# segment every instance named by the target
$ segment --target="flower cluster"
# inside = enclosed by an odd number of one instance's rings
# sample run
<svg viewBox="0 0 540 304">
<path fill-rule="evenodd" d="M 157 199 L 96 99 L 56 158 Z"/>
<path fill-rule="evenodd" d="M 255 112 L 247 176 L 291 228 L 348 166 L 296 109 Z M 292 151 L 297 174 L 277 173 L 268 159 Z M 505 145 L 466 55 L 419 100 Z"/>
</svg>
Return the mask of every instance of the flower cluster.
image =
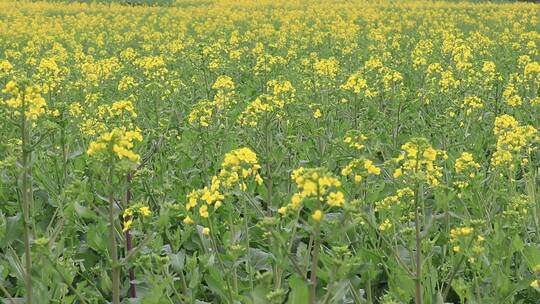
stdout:
<svg viewBox="0 0 540 304">
<path fill-rule="evenodd" d="M 241 148 L 232 151 L 226 154 L 222 163 L 219 178 L 225 187 L 230 188 L 234 187 L 236 184 L 240 186 L 241 190 L 245 190 L 247 186 L 245 182 L 249 177 L 253 177 L 258 184 L 262 184 L 262 179 L 258 172 L 260 168 L 256 155 L 250 148 Z"/>
<path fill-rule="evenodd" d="M 464 110 L 466 115 L 470 115 L 473 111 L 484 108 L 484 105 L 481 99 L 477 96 L 468 96 L 466 97 L 465 97 L 460 107 Z"/>
<path fill-rule="evenodd" d="M 126 100 L 121 100 L 114 103 L 110 106 L 109 111 L 110 116 L 114 117 L 115 116 L 122 116 L 126 113 L 130 115 L 131 115 L 132 119 L 137 117 L 137 112 L 136 114 L 135 109 L 132 101 L 128 99 L 124 99 Z"/>
<path fill-rule="evenodd" d="M 137 58 L 133 63 L 142 69 L 144 75 L 150 79 L 154 80 L 162 78 L 169 72 L 166 66 L 166 62 L 163 56 L 143 56 L 145 57 Z"/>
<path fill-rule="evenodd" d="M 533 266 L 531 270 L 536 278 L 530 283 L 530 287 L 531 287 L 540 292 L 540 264 L 536 264 L 538 265 Z"/>
<path fill-rule="evenodd" d="M 351 91 L 356 94 L 363 94 L 364 92 L 368 87 L 367 81 L 364 77 L 363 73 L 360 71 L 351 75 L 343 85 L 341 85 L 341 88 L 345 90 Z"/>
<path fill-rule="evenodd" d="M 131 88 L 137 85 L 134 78 L 130 76 L 123 76 L 119 81 L 117 89 L 119 90 L 117 91 L 126 91 Z"/>
<path fill-rule="evenodd" d="M 380 222 L 378 229 L 383 232 L 395 226 L 400 227 L 403 233 L 407 232 L 410 228 L 408 224 L 414 217 L 414 213 L 410 211 L 414 206 L 415 193 L 410 187 L 406 187 L 397 190 L 394 195 L 390 195 L 374 203 L 374 211 L 376 212 Z"/>
<path fill-rule="evenodd" d="M 481 70 L 484 75 L 484 84 L 487 86 L 493 85 L 494 82 L 502 80 L 502 78 L 498 72 L 497 74 L 496 65 L 493 61 L 485 61 L 484 60 L 483 65 Z"/>
<path fill-rule="evenodd" d="M 268 90 L 271 95 L 275 99 L 274 103 L 279 107 L 283 107 L 287 103 L 293 100 L 295 96 L 296 90 L 293 86 L 291 82 L 287 80 L 270 80 L 267 84 Z"/>
<path fill-rule="evenodd" d="M 315 221 L 319 221 L 323 215 L 323 207 L 342 207 L 345 202 L 345 198 L 343 193 L 337 189 L 341 186 L 341 182 L 324 168 L 317 168 L 307 169 L 302 167 L 292 171 L 291 178 L 295 183 L 298 190 L 292 197 L 290 203 L 286 206 L 282 207 L 277 211 L 281 214 L 285 214 L 289 210 L 299 210 L 303 204 L 309 204 L 314 210 L 312 217 Z"/>
<path fill-rule="evenodd" d="M 436 164 L 439 155 L 442 159 L 447 159 L 447 155 L 444 151 L 436 150 L 430 145 L 426 139 L 422 138 L 415 138 L 401 146 L 402 153 L 394 160 L 401 165 L 394 171 L 393 176 L 395 178 L 399 178 L 403 176 L 407 177 L 411 177 L 427 183 L 431 186 L 436 186 L 440 184 L 440 179 L 442 176 L 442 168 Z"/>
<path fill-rule="evenodd" d="M 333 57 L 326 59 L 319 59 L 315 61 L 314 67 L 316 74 L 320 76 L 327 77 L 331 79 L 335 79 L 336 76 L 339 69 L 339 62 Z"/>
<path fill-rule="evenodd" d="M 195 104 L 188 116 L 188 120 L 189 124 L 202 127 L 208 127 L 212 118 L 214 113 L 214 109 L 215 105 L 208 100 L 201 100 Z"/>
<path fill-rule="evenodd" d="M 85 81 L 92 85 L 97 86 L 101 82 L 108 79 L 112 78 L 114 71 L 118 71 L 120 64 L 117 58 L 106 58 L 99 60 L 90 60 L 86 62 L 82 62 L 79 67 L 84 77 Z"/>
<path fill-rule="evenodd" d="M 505 101 L 508 105 L 512 107 L 516 107 L 522 105 L 523 101 L 522 97 L 520 96 L 517 88 L 515 83 L 513 83 L 517 81 L 515 80 L 516 76 L 514 75 L 509 82 L 503 91 L 503 97 Z"/>
<path fill-rule="evenodd" d="M 197 221 L 206 221 L 210 215 L 221 207 L 226 196 L 231 190 L 239 189 L 244 192 L 247 188 L 247 182 L 251 179 L 260 185 L 263 181 L 259 173 L 260 166 L 258 163 L 256 154 L 250 148 L 239 148 L 226 154 L 222 163 L 219 174 L 212 177 L 211 184 L 201 189 L 191 191 L 187 196 L 185 208 L 188 213 L 183 219 L 183 223 L 187 225 L 193 224 Z M 209 233 L 209 227 L 204 227 L 203 232 Z"/>
<path fill-rule="evenodd" d="M 263 95 L 256 98 L 256 99 L 246 106 L 245 110 L 239 115 L 237 122 L 242 125 L 253 127 L 257 126 L 261 113 L 268 113 L 274 111 L 274 106 L 271 98 L 267 95 Z"/>
<path fill-rule="evenodd" d="M 382 78 L 385 91 L 390 91 L 390 90 L 403 84 L 403 77 L 401 73 L 392 69 L 386 67 L 382 69 L 383 78 L 382 76 Z"/>
<path fill-rule="evenodd" d="M 357 150 L 361 150 L 365 147 L 365 143 L 368 138 L 368 137 L 356 130 L 349 130 L 343 140 L 345 144 L 346 144 L 351 148 L 353 148 Z"/>
<path fill-rule="evenodd" d="M 233 99 L 235 92 L 235 85 L 231 77 L 224 75 L 220 75 L 216 80 L 212 86 L 212 89 L 216 90 L 216 94 L 214 96 L 213 102 L 217 109 L 221 110 L 228 107 L 230 105 L 235 103 Z"/>
<path fill-rule="evenodd" d="M 408 203 L 412 202 L 414 196 L 414 192 L 411 188 L 407 187 L 406 188 L 398 189 L 395 195 L 387 196 L 383 200 L 376 202 L 374 210 L 377 211 L 390 210 L 397 206 L 401 206 L 404 203 Z"/>
<path fill-rule="evenodd" d="M 469 184 L 468 180 L 476 177 L 478 169 L 481 167 L 477 162 L 475 162 L 472 154 L 468 152 L 463 152 L 459 158 L 455 162 L 454 168 L 456 173 L 462 177 L 457 181 L 453 182 L 455 186 L 461 189 L 466 188 Z"/>
<path fill-rule="evenodd" d="M 470 227 L 459 227 L 457 228 L 451 229 L 450 234 L 450 241 L 453 245 L 454 243 L 453 250 L 455 252 L 460 252 L 461 250 L 461 246 L 457 244 L 461 241 L 461 239 L 465 238 L 472 234 L 474 230 L 474 228 Z"/>
<path fill-rule="evenodd" d="M 371 160 L 362 158 L 360 159 L 354 159 L 351 161 L 342 169 L 341 174 L 344 176 L 348 176 L 352 175 L 355 183 L 361 183 L 362 179 L 370 175 L 380 175 L 381 169 L 374 165 L 374 164 Z"/>
<path fill-rule="evenodd" d="M 295 90 L 291 83 L 285 80 L 270 80 L 267 84 L 270 94 L 264 94 L 259 96 L 253 101 L 247 105 L 245 109 L 238 117 L 237 122 L 242 125 L 253 127 L 257 126 L 262 115 L 266 113 L 271 114 L 276 114 L 280 119 L 283 115 L 282 111 L 285 106 L 289 104 L 294 100 Z"/>
<path fill-rule="evenodd" d="M 10 73 L 13 69 L 13 65 L 7 60 L 0 60 L 0 72 L 3 72 L 1 73 L 6 74 Z"/>
<path fill-rule="evenodd" d="M 217 78 L 212 87 L 216 92 L 212 100 L 204 99 L 198 101 L 193 107 L 188 115 L 188 122 L 190 125 L 199 126 L 204 128 L 209 127 L 213 117 L 221 113 L 235 103 L 234 99 L 235 93 L 235 85 L 231 77 L 224 75 Z"/>
<path fill-rule="evenodd" d="M 86 152 L 90 156 L 96 156 L 99 158 L 105 158 L 112 153 L 119 159 L 123 159 L 125 158 L 133 162 L 137 162 L 141 159 L 137 153 L 133 152 L 134 141 L 142 141 L 143 138 L 139 129 L 131 130 L 127 130 L 124 128 L 114 128 L 114 129 L 99 136 L 95 141 L 91 142 Z"/>
<path fill-rule="evenodd" d="M 524 157 L 523 153 L 528 154 L 537 148 L 534 145 L 540 140 L 537 129 L 531 126 L 520 126 L 518 121 L 510 115 L 505 114 L 500 116 L 496 117 L 493 132 L 497 138 L 496 149 L 492 156 L 492 163 L 494 167 L 508 166 L 510 168 L 514 167 L 513 161 L 517 158 L 527 161 Z"/>
<path fill-rule="evenodd" d="M 508 227 L 512 227 L 517 229 L 521 229 L 521 223 L 525 222 L 527 216 L 530 212 L 534 205 L 534 203 L 527 195 L 523 195 L 523 194 L 515 197 L 512 197 L 508 203 L 506 204 L 502 213 L 503 217 L 507 220 Z"/>
<path fill-rule="evenodd" d="M 132 227 L 134 220 L 136 220 L 137 216 L 147 217 L 151 216 L 152 212 L 149 207 L 142 204 L 143 203 L 139 203 L 131 206 L 125 209 L 123 213 L 123 232 L 129 231 L 128 230 Z"/>
<path fill-rule="evenodd" d="M 312 109 L 315 108 L 315 110 L 313 112 L 313 118 L 318 119 L 322 117 L 322 113 L 319 107 L 312 107 Z"/>
<path fill-rule="evenodd" d="M 69 70 L 67 67 L 60 67 L 57 62 L 57 57 L 46 57 L 41 59 L 38 65 L 36 73 L 32 77 L 35 82 L 41 82 L 41 88 L 43 93 L 47 93 L 50 90 L 56 90 L 64 79 Z"/>
<path fill-rule="evenodd" d="M 379 231 L 384 232 L 393 227 L 393 225 L 391 221 L 387 218 L 378 226 Z"/>
<path fill-rule="evenodd" d="M 341 89 L 354 93 L 356 96 L 368 98 L 372 98 L 388 92 L 393 92 L 396 96 L 402 96 L 403 77 L 402 73 L 388 66 L 385 66 L 385 61 L 388 60 L 391 55 L 386 52 L 381 55 L 373 56 L 365 62 L 363 67 L 349 76 L 347 80 L 341 87 Z"/>
<path fill-rule="evenodd" d="M 528 62 L 524 68 L 524 73 L 523 71 L 524 76 L 527 80 L 535 82 L 540 85 L 540 63 L 538 62 Z"/>
<path fill-rule="evenodd" d="M 30 120 L 34 120 L 47 113 L 47 103 L 41 94 L 41 90 L 40 86 L 34 85 L 27 86 L 24 88 L 20 88 L 20 85 L 15 81 L 11 80 L 6 85 L 2 92 L 13 96 L 5 100 L 0 100 L 0 105 L 3 104 L 14 110 L 15 114 L 17 115 L 24 111 L 25 117 Z"/>
<path fill-rule="evenodd" d="M 199 207 L 197 212 L 200 217 L 206 219 L 209 215 L 209 211 L 214 211 L 221 207 L 223 202 L 225 198 L 224 194 L 220 192 L 220 185 L 221 183 L 218 177 L 214 176 L 211 183 L 210 187 L 204 187 L 204 188 L 191 191 L 187 196 L 187 201 L 185 205 L 186 211 L 190 211 L 193 209 Z M 183 222 L 188 225 L 194 223 L 194 220 L 189 215 L 184 218 Z"/>
<path fill-rule="evenodd" d="M 256 62 L 253 69 L 255 75 L 259 75 L 271 72 L 275 68 L 286 64 L 287 60 L 281 56 L 277 56 L 264 52 L 263 48 L 261 43 L 257 43 L 256 47 L 253 50 L 254 55 L 256 55 Z"/>
<path fill-rule="evenodd" d="M 474 263 L 479 255 L 484 251 L 483 243 L 486 239 L 481 235 L 475 232 L 475 228 L 467 226 L 460 227 L 451 229 L 450 234 L 450 242 L 452 245 L 452 250 L 456 253 L 461 253 L 467 255 L 469 263 Z"/>
<path fill-rule="evenodd" d="M 446 93 L 458 88 L 461 83 L 461 81 L 455 78 L 454 73 L 453 74 L 452 70 L 445 70 L 440 73 L 440 79 L 438 83 L 441 90 Z"/>
</svg>

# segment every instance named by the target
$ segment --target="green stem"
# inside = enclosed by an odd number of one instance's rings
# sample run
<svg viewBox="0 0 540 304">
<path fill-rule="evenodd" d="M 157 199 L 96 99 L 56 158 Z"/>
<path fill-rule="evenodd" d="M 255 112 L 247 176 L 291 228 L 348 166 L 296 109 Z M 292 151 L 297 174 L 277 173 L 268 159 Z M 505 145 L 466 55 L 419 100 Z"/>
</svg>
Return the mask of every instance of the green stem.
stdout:
<svg viewBox="0 0 540 304">
<path fill-rule="evenodd" d="M 182 291 L 187 298 L 188 296 L 189 302 L 190 303 L 192 303 L 193 302 L 192 295 L 191 291 L 189 290 L 185 276 L 183 270 L 180 270 L 179 272 L 182 289 Z"/>
<path fill-rule="evenodd" d="M 242 199 L 244 210 L 244 221 L 245 237 L 246 259 L 246 264 L 245 264 L 249 279 L 250 283 L 250 288 L 253 293 L 254 288 L 253 281 L 253 272 L 251 268 L 250 257 L 250 246 L 249 225 L 249 220 L 247 203 L 245 199 Z"/>
<path fill-rule="evenodd" d="M 66 127 L 65 122 L 62 123 L 61 134 L 61 138 L 62 158 L 62 186 L 65 185 L 67 178 L 67 171 L 68 153 L 68 149 L 66 141 Z M 62 121 L 66 118 L 62 117 Z"/>
<path fill-rule="evenodd" d="M 466 255 L 462 255 L 458 263 L 454 268 L 446 281 L 446 284 L 445 288 L 443 292 L 443 300 L 445 300 L 448 295 L 449 292 L 451 287 L 451 284 L 455 276 L 461 267 L 461 266 L 465 260 Z M 467 247 L 468 248 L 470 247 L 474 240 L 474 238 L 471 238 Z"/>
<path fill-rule="evenodd" d="M 319 238 L 320 232 L 320 226 L 318 223 L 314 235 L 314 240 L 313 253 L 311 267 L 310 282 L 309 299 L 308 304 L 315 304 L 317 299 L 316 300 L 317 277 L 318 260 L 319 256 L 320 246 L 320 242 Z"/>
<path fill-rule="evenodd" d="M 355 288 L 351 282 L 349 280 L 349 289 L 353 295 L 354 303 L 357 304 L 363 303 L 363 301 L 358 294 L 355 289 Z"/>
<path fill-rule="evenodd" d="M 109 212 L 108 217 L 110 246 L 111 262 L 111 269 L 112 291 L 112 304 L 120 304 L 120 284 L 119 280 L 120 274 L 119 268 L 117 247 L 116 236 L 114 206 L 115 204 L 113 190 L 114 192 L 113 181 L 114 170 L 113 161 L 113 156 L 111 156 L 111 160 L 109 164 L 109 178 L 108 182 L 110 187 L 109 194 Z"/>
<path fill-rule="evenodd" d="M 3 285 L 4 284 L 0 284 L 0 290 L 2 291 L 9 302 L 11 304 L 16 304 L 13 298 L 8 291 Z"/>
<path fill-rule="evenodd" d="M 68 287 L 83 304 L 87 304 L 88 303 L 85 299 L 80 293 L 77 289 L 75 289 L 69 281 L 64 275 L 58 268 L 58 265 L 49 257 L 51 256 L 46 255 L 46 257 L 49 262 L 60 276 L 61 278 Z"/>
<path fill-rule="evenodd" d="M 266 113 L 265 125 L 264 129 L 265 143 L 265 163 L 266 177 L 265 182 L 266 180 L 267 196 L 267 207 L 273 207 L 273 180 L 272 176 L 270 160 L 271 154 L 270 148 L 272 144 L 272 139 L 270 129 L 269 131 L 271 120 Z"/>
<path fill-rule="evenodd" d="M 23 214 L 24 228 L 25 269 L 26 301 L 27 304 L 33 304 L 33 296 L 31 274 L 32 265 L 31 246 L 31 241 L 32 235 L 31 231 L 32 223 L 30 213 L 30 206 L 32 205 L 33 195 L 31 178 L 32 178 L 31 164 L 32 160 L 32 152 L 29 148 L 29 142 L 31 138 L 30 122 L 26 119 L 26 105 L 25 98 L 23 95 L 23 102 L 21 114 L 22 142 L 22 202 L 21 206 Z"/>
<path fill-rule="evenodd" d="M 281 246 L 282 250 L 286 251 L 285 253 L 287 258 L 288 258 L 299 277 L 301 277 L 308 284 L 305 273 L 302 270 L 295 258 L 288 250 L 287 252 L 287 245 L 283 243 L 279 237 L 279 236 L 276 231 L 271 231 L 272 235 L 277 242 L 279 246 Z"/>
<path fill-rule="evenodd" d="M 237 293 L 238 289 L 238 282 L 237 269 L 236 265 L 233 264 L 232 269 L 232 278 L 233 276 L 232 283 L 234 292 Z M 229 213 L 229 217 L 228 218 L 231 235 L 236 235 L 236 230 L 233 222 L 232 213 Z M 232 244 L 235 245 L 237 244 Z"/>
<path fill-rule="evenodd" d="M 414 277 L 415 275 L 413 272 L 407 265 L 400 256 L 398 250 L 397 252 L 396 246 L 385 237 L 371 221 L 367 216 L 360 214 L 361 216 L 364 220 L 382 241 L 384 243 L 387 245 L 388 249 L 390 249 L 395 257 L 398 263 L 407 273 L 410 277 Z"/>
<path fill-rule="evenodd" d="M 419 213 L 420 205 L 418 200 L 419 196 L 419 190 L 417 190 L 415 200 L 415 235 L 416 247 L 415 262 L 416 266 L 415 279 L 415 304 L 422 304 L 422 287 L 421 283 L 422 273 L 422 261 L 420 227 L 420 215 Z"/>
<path fill-rule="evenodd" d="M 164 277 L 166 277 L 169 284 L 172 288 L 173 293 L 176 298 L 178 299 L 179 303 L 184 303 L 185 301 L 185 297 L 187 296 L 179 294 L 174 283 L 174 281 L 167 268 L 166 268 L 161 271 Z"/>
<path fill-rule="evenodd" d="M 536 198 L 536 186 L 535 188 L 536 180 L 536 170 L 532 165 L 532 161 L 530 153 L 528 156 L 529 173 L 525 172 L 525 170 L 523 167 L 523 174 L 526 178 L 525 177 L 526 188 L 529 195 L 530 202 L 532 202 L 533 206 L 532 210 L 533 212 L 533 219 L 535 230 L 535 235 L 537 239 L 540 234 L 540 225 L 538 221 L 538 204 Z"/>
<path fill-rule="evenodd" d="M 368 279 L 366 283 L 366 292 L 367 300 L 369 304 L 373 304 L 372 288 L 371 279 Z"/>
<path fill-rule="evenodd" d="M 217 239 L 214 232 L 214 227 L 213 222 L 209 216 L 208 219 L 208 223 L 209 223 L 211 243 L 220 267 L 223 274 L 229 273 L 225 270 L 225 267 L 222 261 L 217 248 L 217 243 L 216 239 Z M 230 284 L 228 278 L 225 278 L 228 299 L 230 304 L 234 303 Z"/>
</svg>

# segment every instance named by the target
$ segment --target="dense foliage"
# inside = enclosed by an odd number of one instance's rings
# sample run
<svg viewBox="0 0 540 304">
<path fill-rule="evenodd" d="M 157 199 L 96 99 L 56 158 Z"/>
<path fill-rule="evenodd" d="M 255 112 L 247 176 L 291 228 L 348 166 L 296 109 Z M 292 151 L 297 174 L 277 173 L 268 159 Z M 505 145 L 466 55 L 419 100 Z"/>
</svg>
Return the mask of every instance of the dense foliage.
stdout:
<svg viewBox="0 0 540 304">
<path fill-rule="evenodd" d="M 162 7 L 72 3 L 18 2 L 2 0 L 0 8 L 0 293 L 7 303 L 339 303 L 536 303 L 540 300 L 539 137 L 540 115 L 540 10 L 538 5 L 392 1 L 176 1 Z"/>
</svg>

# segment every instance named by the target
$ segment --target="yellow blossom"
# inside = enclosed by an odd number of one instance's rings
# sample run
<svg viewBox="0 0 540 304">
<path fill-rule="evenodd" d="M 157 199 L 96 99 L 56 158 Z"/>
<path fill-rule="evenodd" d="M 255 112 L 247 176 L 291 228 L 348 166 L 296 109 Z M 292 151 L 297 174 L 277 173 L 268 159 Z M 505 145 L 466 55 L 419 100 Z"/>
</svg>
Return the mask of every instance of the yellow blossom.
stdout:
<svg viewBox="0 0 540 304">
<path fill-rule="evenodd" d="M 139 213 L 140 211 L 141 215 L 146 216 L 150 216 L 152 212 L 151 211 L 149 207 L 145 206 L 139 208 Z"/>
<path fill-rule="evenodd" d="M 321 219 L 323 215 L 322 211 L 318 209 L 317 210 L 316 209 L 312 215 L 313 220 L 317 222 L 319 222 Z"/>
</svg>

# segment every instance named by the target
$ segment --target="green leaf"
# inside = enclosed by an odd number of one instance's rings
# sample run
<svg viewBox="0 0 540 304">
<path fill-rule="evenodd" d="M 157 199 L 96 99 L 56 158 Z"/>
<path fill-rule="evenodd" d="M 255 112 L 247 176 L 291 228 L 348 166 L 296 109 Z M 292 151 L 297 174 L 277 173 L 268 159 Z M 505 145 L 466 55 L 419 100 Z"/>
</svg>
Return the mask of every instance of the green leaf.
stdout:
<svg viewBox="0 0 540 304">
<path fill-rule="evenodd" d="M 82 218 L 89 219 L 93 219 L 97 216 L 95 216 L 95 212 L 93 212 L 88 208 L 82 205 L 77 202 L 75 202 L 73 206 L 74 206 L 74 209 L 78 215 Z"/>
<path fill-rule="evenodd" d="M 190 275 L 189 288 L 195 290 L 198 288 L 201 280 L 201 275 L 198 267 L 195 267 L 191 273 Z"/>
<path fill-rule="evenodd" d="M 413 279 L 398 265 L 394 263 L 393 270 L 389 275 L 388 281 L 390 289 L 395 294 L 399 295 L 400 299 L 406 302 L 414 297 L 415 283 Z"/>
<path fill-rule="evenodd" d="M 259 270 L 271 270 L 271 266 L 269 263 L 269 259 L 270 261 L 271 254 L 268 253 L 262 250 L 255 248 L 251 248 L 249 249 L 250 253 L 250 262 L 253 266 L 254 269 Z"/>
<path fill-rule="evenodd" d="M 172 267 L 175 272 L 179 273 L 182 271 L 183 271 L 185 263 L 185 253 L 183 250 L 175 254 L 170 254 L 170 259 Z"/>
<path fill-rule="evenodd" d="M 112 282 L 107 272 L 103 269 L 102 269 L 100 273 L 100 277 L 99 282 L 100 288 L 107 292 L 111 291 L 112 289 Z"/>
<path fill-rule="evenodd" d="M 218 270 L 214 268 L 209 268 L 209 275 L 205 276 L 205 280 L 209 288 L 212 292 L 216 294 L 220 297 L 225 301 L 227 300 L 226 294 L 227 292 L 226 288 L 226 284 L 221 273 Z"/>
<path fill-rule="evenodd" d="M 349 280 L 344 280 L 337 282 L 333 287 L 332 293 L 333 295 L 331 303 L 345 303 L 347 293 L 349 292 L 349 287 L 351 284 Z"/>
<path fill-rule="evenodd" d="M 521 252 L 525 246 L 524 242 L 523 242 L 519 236 L 520 235 L 514 235 L 514 236 L 512 239 L 512 248 L 514 251 L 515 252 Z"/>
<path fill-rule="evenodd" d="M 0 248 L 10 245 L 13 240 L 15 240 L 21 236 L 23 227 L 22 218 L 19 213 L 16 216 L 8 217 L 6 219 L 5 234 L 0 246 Z"/>
<path fill-rule="evenodd" d="M 88 229 L 87 236 L 87 240 L 89 247 L 98 252 L 102 254 L 106 253 L 108 248 L 107 237 L 103 237 L 108 235 L 106 226 L 103 222 L 99 222 L 94 225 L 90 225 Z"/>
<path fill-rule="evenodd" d="M 258 304 L 262 304 L 269 303 L 266 297 L 266 296 L 269 291 L 264 288 L 265 287 L 260 286 L 256 286 L 253 291 L 253 292 L 250 293 L 249 298 L 242 300 L 247 302 L 246 303 Z"/>
<path fill-rule="evenodd" d="M 528 246 L 524 248 L 523 254 L 526 262 L 529 268 L 531 269 L 540 264 L 540 250 L 537 248 L 532 246 Z"/>
<path fill-rule="evenodd" d="M 154 282 L 157 284 L 152 284 L 152 287 L 148 293 L 144 295 L 143 300 L 142 298 L 141 304 L 162 304 L 168 303 L 168 302 L 165 295 L 166 281 L 163 281 L 159 283 L 158 282 Z"/>
<path fill-rule="evenodd" d="M 307 300 L 309 296 L 309 291 L 307 282 L 303 279 L 296 275 L 294 275 L 289 278 L 288 282 L 291 289 L 291 295 L 290 293 L 288 304 L 303 304 L 307 303 Z"/>
</svg>

